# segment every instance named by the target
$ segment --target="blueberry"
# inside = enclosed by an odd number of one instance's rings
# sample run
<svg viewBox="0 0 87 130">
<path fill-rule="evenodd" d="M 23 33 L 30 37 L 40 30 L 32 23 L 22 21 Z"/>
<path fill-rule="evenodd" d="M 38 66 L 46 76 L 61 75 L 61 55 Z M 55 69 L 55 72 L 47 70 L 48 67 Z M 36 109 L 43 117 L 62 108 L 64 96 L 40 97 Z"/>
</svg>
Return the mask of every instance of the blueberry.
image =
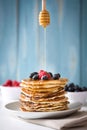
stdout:
<svg viewBox="0 0 87 130">
<path fill-rule="evenodd" d="M 74 92 L 74 87 L 68 87 L 68 91 L 70 92 Z"/>
<path fill-rule="evenodd" d="M 34 80 L 38 80 L 39 78 L 38 74 L 34 74 L 36 75 L 33 75 L 32 79 Z"/>
<path fill-rule="evenodd" d="M 41 80 L 48 80 L 48 77 L 45 75 L 41 77 Z"/>
<path fill-rule="evenodd" d="M 81 90 L 80 89 L 79 85 L 75 85 L 74 90 L 75 88 L 75 91 Z"/>
<path fill-rule="evenodd" d="M 66 91 L 73 92 L 75 91 L 75 87 L 74 83 L 70 83 L 68 84 L 66 89 L 68 90 Z"/>
<path fill-rule="evenodd" d="M 80 88 L 83 90 L 81 91 L 87 91 L 87 88 L 85 87 Z"/>
<path fill-rule="evenodd" d="M 54 80 L 58 79 L 57 75 L 55 73 L 53 77 Z"/>
<path fill-rule="evenodd" d="M 53 79 L 56 80 L 60 78 L 60 74 L 58 73 L 59 74 L 54 74 Z"/>
<path fill-rule="evenodd" d="M 61 75 L 58 73 L 59 74 L 57 74 L 60 79 Z"/>
<path fill-rule="evenodd" d="M 73 84 L 75 83 L 71 83 L 67 86 L 65 86 L 65 91 L 74 92 L 78 92 L 87 91 L 87 87 L 82 87 L 78 85 Z"/>
<path fill-rule="evenodd" d="M 75 88 L 75 84 L 74 83 L 70 83 L 69 86 L 70 87 Z"/>
<path fill-rule="evenodd" d="M 30 74 L 29 78 L 31 78 L 35 75 L 39 73 L 36 72 L 34 72 Z"/>
<path fill-rule="evenodd" d="M 75 85 L 75 92 L 81 92 L 82 90 L 82 89 L 79 85 Z"/>
<path fill-rule="evenodd" d="M 49 73 L 52 78 L 53 76 L 54 75 L 50 72 L 47 72 Z"/>
<path fill-rule="evenodd" d="M 80 87 L 78 89 L 80 93 L 82 90 L 82 88 Z"/>
</svg>

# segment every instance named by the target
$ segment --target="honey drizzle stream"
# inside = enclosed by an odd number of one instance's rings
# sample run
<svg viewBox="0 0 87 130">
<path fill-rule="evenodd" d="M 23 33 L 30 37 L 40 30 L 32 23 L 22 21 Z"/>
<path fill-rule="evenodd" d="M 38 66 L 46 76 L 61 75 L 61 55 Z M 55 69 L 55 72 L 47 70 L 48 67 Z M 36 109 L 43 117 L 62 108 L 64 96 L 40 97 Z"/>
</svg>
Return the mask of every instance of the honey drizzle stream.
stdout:
<svg viewBox="0 0 87 130">
<path fill-rule="evenodd" d="M 44 28 L 44 38 L 42 48 L 42 67 L 45 71 L 46 69 L 46 54 L 47 56 L 46 51 L 46 47 L 47 49 L 46 44 L 46 28 Z"/>
</svg>

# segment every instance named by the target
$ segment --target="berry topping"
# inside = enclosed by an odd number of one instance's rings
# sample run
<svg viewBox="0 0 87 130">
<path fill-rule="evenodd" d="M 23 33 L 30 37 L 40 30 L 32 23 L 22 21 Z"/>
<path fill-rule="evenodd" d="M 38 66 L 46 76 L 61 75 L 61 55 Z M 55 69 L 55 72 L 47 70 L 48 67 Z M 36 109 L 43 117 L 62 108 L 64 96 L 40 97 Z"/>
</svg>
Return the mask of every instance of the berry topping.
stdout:
<svg viewBox="0 0 87 130">
<path fill-rule="evenodd" d="M 36 74 L 31 78 L 34 80 L 38 80 L 39 78 L 38 74 Z"/>
<path fill-rule="evenodd" d="M 34 72 L 30 74 L 29 78 L 31 78 L 35 75 L 39 73 L 36 72 Z"/>
<path fill-rule="evenodd" d="M 49 73 L 52 78 L 53 76 L 54 75 L 50 72 L 47 72 Z"/>
<path fill-rule="evenodd" d="M 44 70 L 40 70 L 39 73 L 45 72 L 44 71 Z"/>
<path fill-rule="evenodd" d="M 47 72 L 43 70 L 40 70 L 38 74 L 39 74 L 39 79 L 43 78 L 41 77 L 43 76 L 47 76 L 48 79 L 52 78 L 51 77 L 51 75 Z"/>
<path fill-rule="evenodd" d="M 53 79 L 56 80 L 60 78 L 60 74 L 58 73 L 59 74 L 54 74 Z"/>
<path fill-rule="evenodd" d="M 48 80 L 52 79 L 56 80 L 60 78 L 60 74 L 58 73 L 53 75 L 51 72 L 43 71 L 45 70 L 41 70 L 38 72 L 34 72 L 30 74 L 29 78 L 32 80 L 47 80 L 48 78 Z M 45 79 L 44 77 L 45 75 Z"/>
<path fill-rule="evenodd" d="M 59 74 L 57 74 L 60 79 L 61 75 L 58 73 Z"/>
<path fill-rule="evenodd" d="M 48 77 L 45 75 L 41 77 L 41 80 L 48 80 Z"/>
</svg>

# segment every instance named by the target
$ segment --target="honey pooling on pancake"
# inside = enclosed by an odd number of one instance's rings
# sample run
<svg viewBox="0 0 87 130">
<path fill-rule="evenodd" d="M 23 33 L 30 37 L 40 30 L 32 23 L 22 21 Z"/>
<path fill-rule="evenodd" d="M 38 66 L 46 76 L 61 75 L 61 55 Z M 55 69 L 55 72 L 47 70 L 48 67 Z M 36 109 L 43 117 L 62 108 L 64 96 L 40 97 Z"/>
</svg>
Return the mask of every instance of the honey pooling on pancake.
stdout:
<svg viewBox="0 0 87 130">
<path fill-rule="evenodd" d="M 65 85 L 67 84 L 68 80 L 67 78 L 61 78 L 60 74 L 58 73 L 59 74 L 54 74 L 54 76 L 51 72 L 43 71 L 45 70 L 41 70 L 38 72 L 31 73 L 28 79 L 24 79 L 22 80 L 20 85 L 21 85 L 20 103 L 20 108 L 22 111 L 37 112 L 42 112 L 59 111 L 68 109 L 68 98 L 65 96 L 66 92 L 64 90 Z"/>
</svg>

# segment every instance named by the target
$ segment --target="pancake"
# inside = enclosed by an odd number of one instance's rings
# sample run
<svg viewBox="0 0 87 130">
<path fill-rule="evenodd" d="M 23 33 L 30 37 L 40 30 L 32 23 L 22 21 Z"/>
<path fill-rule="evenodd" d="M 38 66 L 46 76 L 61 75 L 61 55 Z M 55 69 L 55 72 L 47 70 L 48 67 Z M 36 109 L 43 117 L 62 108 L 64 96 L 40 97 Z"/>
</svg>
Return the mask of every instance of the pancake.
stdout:
<svg viewBox="0 0 87 130">
<path fill-rule="evenodd" d="M 23 83 L 27 85 L 32 85 L 36 87 L 36 86 L 40 87 L 41 86 L 48 87 L 46 88 L 50 87 L 46 85 L 64 85 L 67 81 L 68 83 L 68 79 L 64 78 L 61 78 L 57 80 L 44 80 L 46 81 L 40 80 L 36 80 L 38 81 L 34 80 L 36 81 L 29 79 L 31 78 L 27 79 L 22 80 L 22 81 L 20 85 L 22 86 L 22 82 Z"/>
<path fill-rule="evenodd" d="M 27 87 L 22 87 L 21 92 L 25 93 L 29 95 L 33 94 L 36 95 L 34 94 L 38 95 L 37 94 L 41 95 L 46 94 L 50 94 L 62 91 L 63 90 L 65 89 L 61 87 L 59 88 L 60 87 L 56 88 L 58 87 L 54 88 L 38 89 L 31 89 Z"/>
<path fill-rule="evenodd" d="M 60 111 L 68 109 L 68 98 L 65 96 L 66 92 L 64 91 L 64 87 L 68 81 L 68 79 L 66 78 L 60 78 L 56 80 L 55 80 L 51 78 L 47 80 L 43 80 L 37 79 L 39 80 L 34 80 L 31 78 L 27 78 L 29 79 L 24 79 L 22 80 L 20 86 L 21 84 L 21 93 L 19 98 L 20 102 L 20 110 L 24 111 L 33 112 L 45 112 L 56 111 Z"/>
<path fill-rule="evenodd" d="M 40 110 L 45 111 L 51 110 L 49 111 L 59 110 L 63 110 L 69 108 L 67 106 L 67 102 L 59 103 L 55 103 L 57 104 L 53 103 L 47 104 L 48 103 L 44 104 L 34 104 L 27 102 L 21 102 L 21 104 L 20 104 L 22 108 L 24 108 L 29 111 L 42 111 Z"/>
<path fill-rule="evenodd" d="M 48 98 L 46 97 L 50 97 L 58 95 L 58 96 L 61 95 L 65 94 L 66 92 L 61 88 L 57 91 L 53 91 L 49 92 L 45 91 L 47 92 L 39 92 L 38 90 L 36 94 L 34 90 L 34 92 L 29 90 L 29 89 L 24 87 L 21 89 L 21 93 L 22 93 L 27 96 L 30 97 L 40 98 L 44 97 Z"/>
<path fill-rule="evenodd" d="M 41 110 L 46 111 L 51 110 L 49 111 L 54 111 L 54 109 L 57 110 L 62 110 L 60 109 L 64 110 L 65 107 L 67 110 L 67 104 L 70 102 L 66 101 L 56 103 L 52 102 L 54 103 L 34 103 L 27 101 L 28 102 L 22 101 L 21 100 L 21 104 L 20 104 L 23 109 L 23 107 L 30 111 L 36 111 Z"/>
<path fill-rule="evenodd" d="M 32 109 L 29 107 L 22 107 L 21 105 L 21 110 L 31 112 L 49 112 L 60 111 L 68 109 L 68 107 L 67 106 L 63 106 L 55 108 L 56 107 L 52 108 L 53 107 L 45 108 L 40 108 L 36 109 L 32 108 Z"/>
<path fill-rule="evenodd" d="M 50 98 L 46 97 L 48 98 L 38 98 L 40 99 L 32 97 L 28 97 L 22 94 L 20 96 L 20 100 L 27 101 L 31 101 L 35 103 L 40 102 L 46 102 L 44 103 L 48 102 L 46 103 L 53 102 L 57 102 L 61 101 L 65 99 L 68 99 L 64 97 L 66 96 L 58 96 L 60 97 L 56 96 L 54 98 L 54 96 Z"/>
</svg>

